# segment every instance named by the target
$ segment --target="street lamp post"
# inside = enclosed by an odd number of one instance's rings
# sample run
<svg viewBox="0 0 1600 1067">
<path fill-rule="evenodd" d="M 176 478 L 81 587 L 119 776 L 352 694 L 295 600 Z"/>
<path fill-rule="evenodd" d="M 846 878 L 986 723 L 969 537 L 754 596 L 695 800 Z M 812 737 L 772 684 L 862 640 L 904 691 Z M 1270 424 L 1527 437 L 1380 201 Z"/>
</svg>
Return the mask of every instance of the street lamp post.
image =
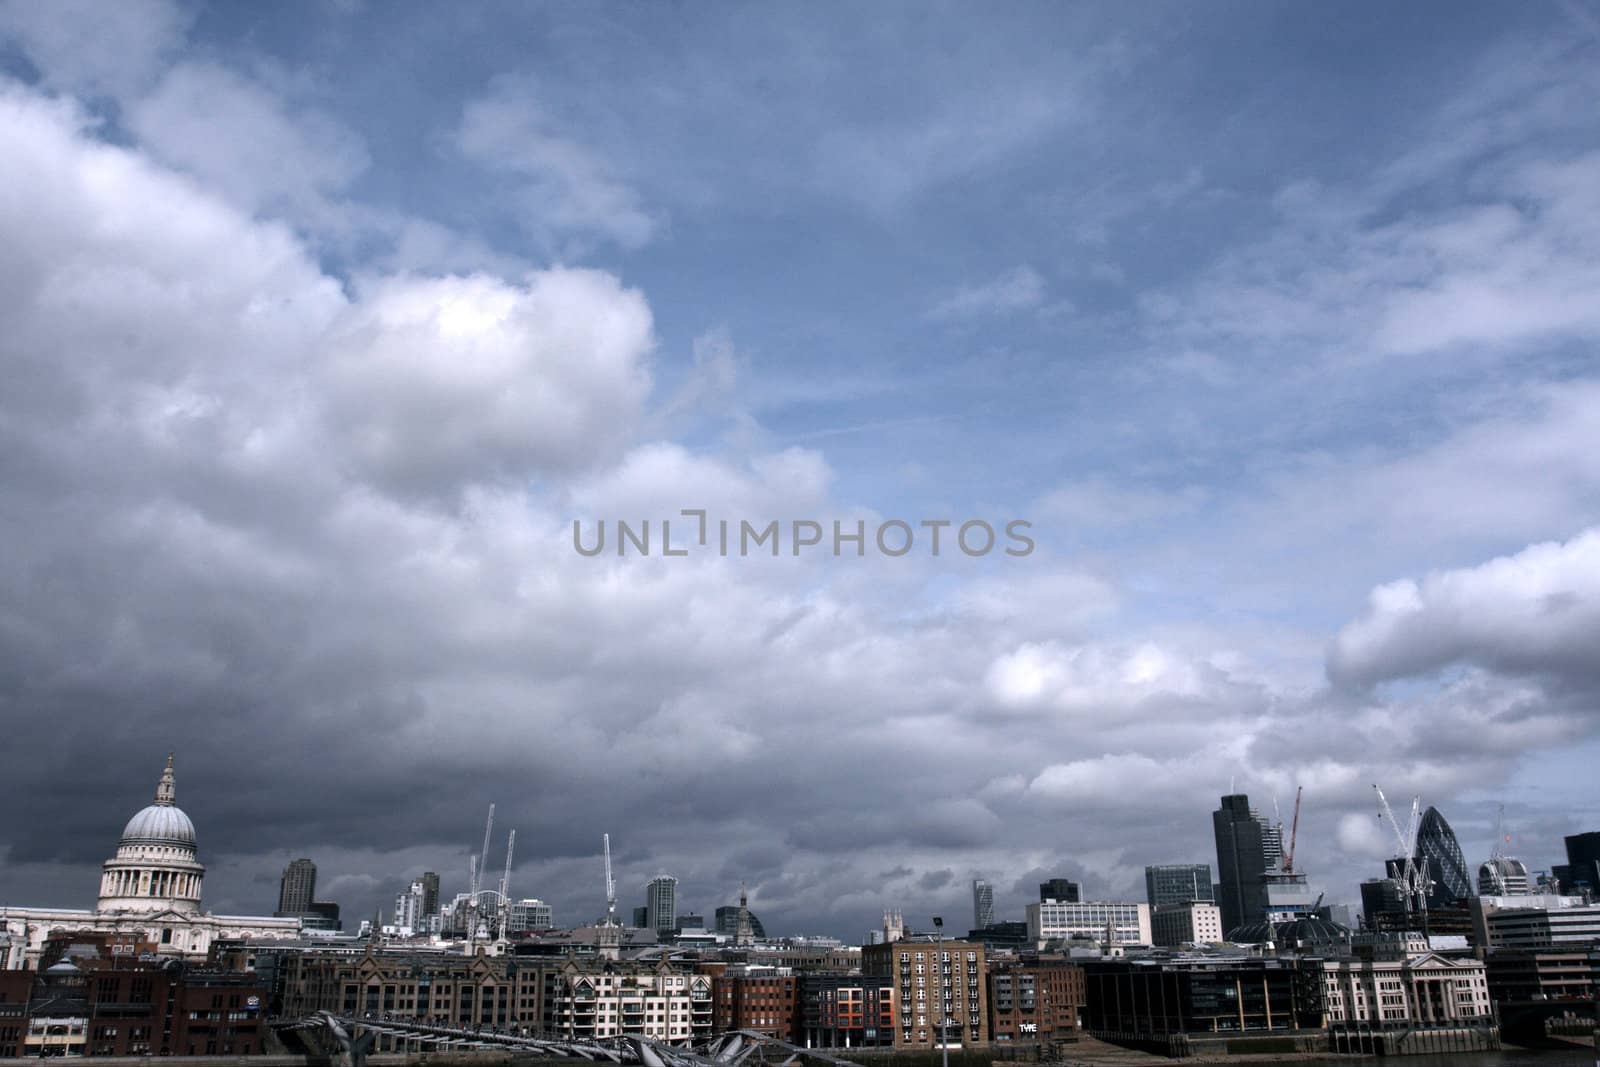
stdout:
<svg viewBox="0 0 1600 1067">
<path fill-rule="evenodd" d="M 936 916 L 932 918 L 936 929 L 936 953 L 935 964 L 939 969 L 940 979 L 938 1009 L 940 1013 L 939 1031 L 942 1067 L 948 1067 L 948 1048 L 947 1031 L 948 1017 L 945 1005 L 945 998 L 947 994 L 946 984 L 947 980 L 943 967 L 942 950 L 942 934 L 943 922 L 942 917 Z"/>
</svg>

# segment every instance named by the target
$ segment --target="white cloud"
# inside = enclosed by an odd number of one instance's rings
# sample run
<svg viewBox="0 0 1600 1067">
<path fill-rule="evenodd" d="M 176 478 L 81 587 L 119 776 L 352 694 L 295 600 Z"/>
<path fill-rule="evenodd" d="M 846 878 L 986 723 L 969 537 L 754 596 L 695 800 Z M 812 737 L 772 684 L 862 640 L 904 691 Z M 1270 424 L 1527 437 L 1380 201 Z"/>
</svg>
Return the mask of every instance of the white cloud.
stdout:
<svg viewBox="0 0 1600 1067">
<path fill-rule="evenodd" d="M 637 192 L 618 175 L 598 151 L 584 144 L 542 107 L 537 86 L 529 79 L 503 78 L 496 81 L 487 95 L 466 105 L 457 135 L 457 146 L 466 157 L 492 169 L 514 175 L 524 182 L 520 195 L 523 227 L 536 236 L 595 235 L 609 239 L 626 248 L 636 248 L 650 242 L 660 223 L 645 209 Z"/>
<path fill-rule="evenodd" d="M 1027 310 L 1038 306 L 1044 298 L 1045 282 L 1042 276 L 1031 267 L 1024 265 L 1015 268 L 987 282 L 961 288 L 935 305 L 928 314 L 934 319 L 962 319 L 1004 314 Z"/>
<path fill-rule="evenodd" d="M 171 67 L 149 93 L 130 103 L 125 120 L 147 150 L 194 175 L 249 210 L 326 214 L 322 199 L 341 192 L 370 165 L 361 137 L 313 108 L 293 106 L 282 94 L 224 67 L 208 63 L 184 62 Z"/>
<path fill-rule="evenodd" d="M 1341 630 L 1330 651 L 1329 674 L 1336 681 L 1361 684 L 1430 673 L 1453 664 L 1475 664 L 1515 674 L 1548 674 L 1592 687 L 1600 682 L 1600 664 L 1595 654 L 1600 645 L 1600 530 L 1591 529 L 1564 543 L 1542 543 L 1474 567 L 1431 574 L 1420 582 L 1404 578 L 1373 590 L 1365 614 Z"/>
<path fill-rule="evenodd" d="M 109 4 L 86 0 L 60 0 L 50 3 L 35 3 L 28 0 L 0 0 L 0 39 L 9 36 L 18 41 L 40 71 L 47 85 L 98 95 L 122 96 L 142 90 L 154 79 L 166 58 L 183 44 L 193 13 L 172 0 L 125 0 Z"/>
<path fill-rule="evenodd" d="M 325 377 L 332 420 L 362 466 L 385 484 L 431 488 L 475 481 L 512 479 L 535 470 L 574 469 L 613 458 L 630 435 L 650 385 L 644 362 L 653 345 L 651 313 L 643 297 L 599 271 L 558 269 L 530 274 L 520 286 L 481 275 L 437 279 L 409 276 L 373 279 L 361 284 L 357 300 L 333 332 Z"/>
<path fill-rule="evenodd" d="M 1227 655 L 1199 659 L 1151 642 L 1122 646 L 1092 644 L 1075 646 L 1050 641 L 1024 643 L 993 660 L 984 678 L 988 694 L 1004 708 L 1060 711 L 1083 716 L 1120 717 L 1142 709 L 1146 714 L 1175 712 L 1187 705 L 1212 710 L 1230 700 L 1247 699 L 1253 686 L 1230 676 Z"/>
</svg>

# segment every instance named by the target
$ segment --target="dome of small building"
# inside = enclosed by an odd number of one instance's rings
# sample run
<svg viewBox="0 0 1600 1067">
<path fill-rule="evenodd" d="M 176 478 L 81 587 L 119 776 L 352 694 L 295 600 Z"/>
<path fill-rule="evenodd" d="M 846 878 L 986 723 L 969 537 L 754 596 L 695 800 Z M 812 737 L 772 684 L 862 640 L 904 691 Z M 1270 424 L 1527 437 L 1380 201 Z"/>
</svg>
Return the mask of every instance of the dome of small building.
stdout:
<svg viewBox="0 0 1600 1067">
<path fill-rule="evenodd" d="M 1257 944 L 1272 943 L 1276 945 L 1311 946 L 1349 944 L 1352 932 L 1341 924 L 1315 916 L 1303 916 L 1298 918 L 1274 923 L 1265 921 L 1245 924 L 1228 933 L 1228 940 L 1239 944 Z"/>
</svg>

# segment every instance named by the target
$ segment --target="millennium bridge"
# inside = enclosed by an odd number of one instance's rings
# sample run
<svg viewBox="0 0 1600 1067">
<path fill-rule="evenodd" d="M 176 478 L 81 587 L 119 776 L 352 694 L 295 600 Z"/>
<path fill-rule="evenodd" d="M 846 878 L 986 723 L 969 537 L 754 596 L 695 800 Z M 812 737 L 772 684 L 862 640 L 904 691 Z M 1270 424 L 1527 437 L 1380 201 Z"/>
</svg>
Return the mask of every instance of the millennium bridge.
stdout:
<svg viewBox="0 0 1600 1067">
<path fill-rule="evenodd" d="M 693 1047 L 668 1045 L 637 1034 L 598 1039 L 585 1039 L 472 1027 L 454 1027 L 392 1017 L 360 1017 L 321 1012 L 297 1021 L 274 1024 L 279 1032 L 291 1031 L 328 1037 L 350 1059 L 350 1067 L 363 1067 L 369 1052 L 521 1051 L 534 1055 L 642 1067 L 748 1067 L 758 1064 L 774 1067 L 796 1067 L 807 1061 L 839 1067 L 860 1067 L 825 1050 L 801 1048 L 756 1031 L 730 1031 Z"/>
</svg>

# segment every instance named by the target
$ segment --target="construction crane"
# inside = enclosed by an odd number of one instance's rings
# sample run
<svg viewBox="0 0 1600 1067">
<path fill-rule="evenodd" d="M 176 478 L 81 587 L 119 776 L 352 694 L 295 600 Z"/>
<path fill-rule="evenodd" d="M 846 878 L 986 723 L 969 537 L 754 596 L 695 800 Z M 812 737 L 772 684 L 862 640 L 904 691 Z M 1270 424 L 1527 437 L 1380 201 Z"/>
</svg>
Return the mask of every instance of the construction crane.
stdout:
<svg viewBox="0 0 1600 1067">
<path fill-rule="evenodd" d="M 509 833 L 505 865 L 499 890 L 501 920 L 499 926 L 499 939 L 504 941 L 506 936 L 510 908 L 509 891 L 509 881 L 511 870 L 516 832 L 513 828 Z"/>
<path fill-rule="evenodd" d="M 605 887 L 607 903 L 607 909 L 606 926 L 616 926 L 615 914 L 616 908 L 616 888 L 612 873 L 612 867 L 608 832 L 603 837 L 603 847 L 605 874 Z"/>
<path fill-rule="evenodd" d="M 1494 845 L 1487 865 L 1497 895 L 1505 895 L 1507 890 L 1503 866 L 1505 846 L 1509 841 L 1509 836 L 1504 833 L 1505 808 L 1502 802 L 1498 806 Z"/>
<path fill-rule="evenodd" d="M 469 898 L 475 902 L 481 887 L 482 872 L 487 868 L 487 857 L 490 844 L 495 811 L 495 806 L 492 802 L 489 806 L 482 846 L 469 889 Z"/>
<path fill-rule="evenodd" d="M 1426 920 L 1428 885 L 1427 875 L 1416 864 L 1415 845 L 1420 823 L 1420 796 L 1413 796 L 1407 829 L 1402 831 L 1391 807 L 1381 788 L 1374 784 L 1380 808 L 1379 819 L 1387 817 L 1396 839 L 1403 860 L 1400 881 L 1403 903 L 1408 915 L 1414 910 L 1420 913 L 1426 930 Z"/>
<path fill-rule="evenodd" d="M 1292 819 L 1290 840 L 1283 867 L 1285 873 L 1294 874 L 1294 860 L 1297 837 L 1297 832 L 1303 787 L 1297 786 L 1296 797 Z"/>
</svg>

